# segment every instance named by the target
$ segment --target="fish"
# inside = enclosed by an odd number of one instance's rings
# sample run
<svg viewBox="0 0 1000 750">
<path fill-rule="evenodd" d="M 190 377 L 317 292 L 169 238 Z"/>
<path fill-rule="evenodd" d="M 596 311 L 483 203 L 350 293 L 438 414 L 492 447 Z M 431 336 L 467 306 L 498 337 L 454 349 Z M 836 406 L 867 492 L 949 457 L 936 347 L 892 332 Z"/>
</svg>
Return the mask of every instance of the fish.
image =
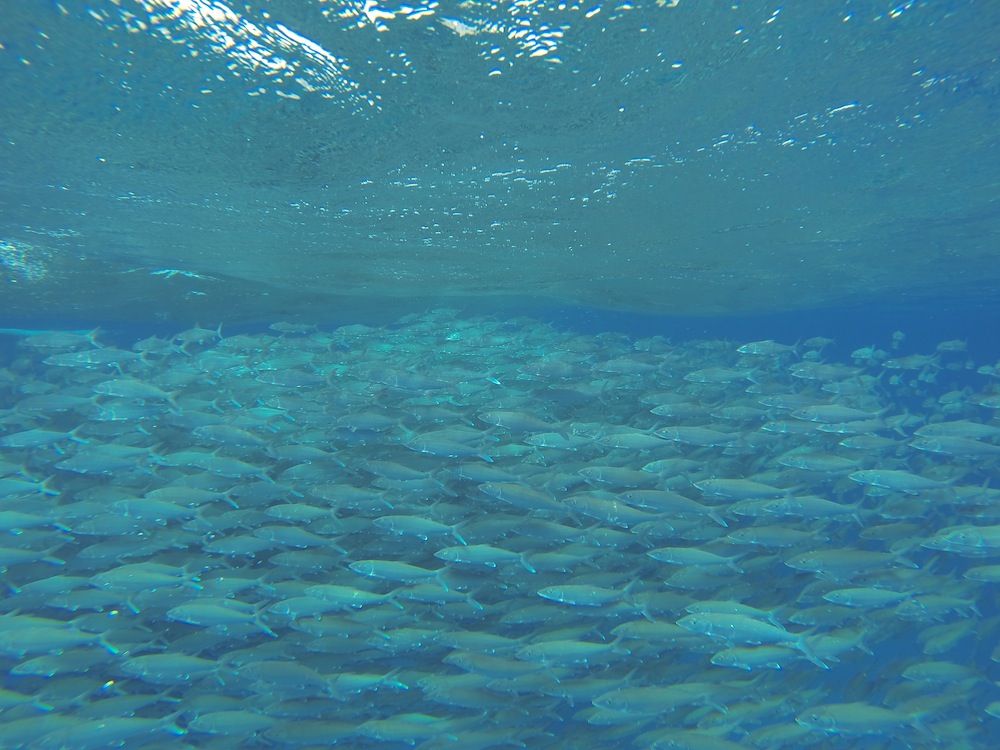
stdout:
<svg viewBox="0 0 1000 750">
<path fill-rule="evenodd" d="M 860 576 L 898 566 L 918 568 L 917 564 L 904 557 L 898 552 L 887 552 L 847 548 L 822 548 L 798 554 L 784 560 L 785 565 L 796 570 L 814 573 L 824 580 L 839 582 L 849 581 Z"/>
<path fill-rule="evenodd" d="M 366 577 L 405 583 L 418 583 L 432 579 L 438 582 L 447 591 L 448 585 L 442 577 L 446 570 L 445 568 L 431 569 L 424 568 L 407 562 L 387 560 L 356 560 L 347 565 L 353 572 Z"/>
<path fill-rule="evenodd" d="M 759 356 L 774 357 L 789 354 L 796 355 L 799 349 L 798 345 L 792 345 L 782 344 L 769 339 L 767 340 L 756 341 L 745 343 L 736 348 L 737 353 Z"/>
<path fill-rule="evenodd" d="M 804 635 L 792 633 L 780 626 L 738 613 L 701 612 L 687 615 L 677 620 L 678 625 L 693 632 L 702 634 L 729 644 L 784 645 L 798 650 L 811 662 L 822 669 L 828 670 L 829 666 L 814 654 Z"/>
<path fill-rule="evenodd" d="M 991 748 L 990 656 L 998 629 L 991 588 L 1000 579 L 995 456 L 1000 436 L 991 406 L 997 398 L 996 368 L 951 342 L 913 358 L 907 340 L 878 341 L 854 358 L 823 336 L 785 345 L 777 334 L 745 342 L 581 333 L 536 322 L 430 309 L 386 324 L 328 327 L 303 321 L 134 335 L 110 331 L 11 337 L 9 360 L 0 360 L 0 579 L 0 648 L 12 681 L 0 695 L 0 745 L 16 747 L 384 744 L 430 749 L 449 747 L 797 747 L 834 742 Z"/>
<path fill-rule="evenodd" d="M 629 586 L 621 590 L 586 584 L 563 584 L 565 585 L 548 586 L 538 589 L 537 594 L 543 599 L 571 606 L 601 607 L 618 602 L 629 595 Z"/>
<path fill-rule="evenodd" d="M 166 613 L 167 619 L 192 625 L 209 628 L 221 633 L 228 633 L 239 626 L 249 626 L 257 629 L 273 638 L 279 637 L 261 618 L 257 608 L 248 603 L 233 599 L 217 599 L 213 600 L 197 600 L 171 608 Z"/>
<path fill-rule="evenodd" d="M 832 703 L 811 707 L 799 713 L 795 720 L 801 727 L 831 735 L 850 736 L 885 736 L 909 727 L 916 727 L 930 737 L 930 732 L 923 726 L 921 716 L 862 702 L 852 703 Z"/>
<path fill-rule="evenodd" d="M 531 564 L 523 553 L 519 553 L 486 544 L 460 545 L 440 548 L 434 554 L 435 558 L 454 564 L 477 565 L 485 566 L 489 568 L 496 568 L 500 565 L 512 563 L 517 563 L 529 573 L 536 573 L 537 571 Z"/>
<path fill-rule="evenodd" d="M 863 485 L 902 492 L 912 495 L 917 495 L 922 492 L 950 487 L 957 480 L 941 481 L 928 478 L 904 470 L 894 469 L 871 469 L 852 472 L 848 475 L 851 480 Z"/>
<path fill-rule="evenodd" d="M 723 478 L 714 478 L 693 482 L 694 486 L 704 495 L 732 500 L 754 499 L 758 498 L 775 497 L 788 494 L 789 490 L 777 488 L 758 482 L 746 479 L 736 478 L 729 479 Z"/>
</svg>

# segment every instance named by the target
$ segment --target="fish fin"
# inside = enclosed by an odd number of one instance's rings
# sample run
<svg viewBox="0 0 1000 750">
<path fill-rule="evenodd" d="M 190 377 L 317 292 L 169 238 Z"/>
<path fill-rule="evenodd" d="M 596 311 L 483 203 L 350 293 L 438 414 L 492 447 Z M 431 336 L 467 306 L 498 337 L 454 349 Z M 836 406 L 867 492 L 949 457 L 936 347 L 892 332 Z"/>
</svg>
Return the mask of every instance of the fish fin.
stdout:
<svg viewBox="0 0 1000 750">
<path fill-rule="evenodd" d="M 103 635 L 97 639 L 97 643 L 103 648 L 110 654 L 116 656 L 122 652 L 118 648 L 106 641 Z"/>
<path fill-rule="evenodd" d="M 53 488 L 49 486 L 49 482 L 53 480 L 53 476 L 47 477 L 39 483 L 39 491 L 43 494 L 51 496 L 57 496 L 61 494 L 61 491 Z"/>
<path fill-rule="evenodd" d="M 827 664 L 817 657 L 811 648 L 803 638 L 795 642 L 794 647 L 802 653 L 807 660 L 824 670 L 828 670 L 831 668 Z"/>
<path fill-rule="evenodd" d="M 717 513 L 713 509 L 706 514 L 710 519 L 719 525 L 725 528 L 728 528 L 728 523 Z"/>
<path fill-rule="evenodd" d="M 525 553 L 521 553 L 519 556 L 519 562 L 528 572 L 534 574 L 538 572 L 530 563 L 527 559 Z"/>
</svg>

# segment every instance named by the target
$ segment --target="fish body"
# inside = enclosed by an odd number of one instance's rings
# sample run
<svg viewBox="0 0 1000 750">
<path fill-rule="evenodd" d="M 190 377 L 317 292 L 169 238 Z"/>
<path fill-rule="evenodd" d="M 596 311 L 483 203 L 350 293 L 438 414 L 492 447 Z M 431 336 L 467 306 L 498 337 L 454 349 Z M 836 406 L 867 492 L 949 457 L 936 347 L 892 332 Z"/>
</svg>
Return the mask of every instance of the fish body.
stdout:
<svg viewBox="0 0 1000 750">
<path fill-rule="evenodd" d="M 849 476 L 851 480 L 863 485 L 871 486 L 913 495 L 928 491 L 951 487 L 950 483 L 931 479 L 902 470 L 873 469 L 852 472 Z"/>
<path fill-rule="evenodd" d="M 809 708 L 799 713 L 795 720 L 802 727 L 831 735 L 848 736 L 887 736 L 907 727 L 917 726 L 922 728 L 919 717 L 911 714 L 861 702 L 848 703 L 826 704 Z"/>
<path fill-rule="evenodd" d="M 804 635 L 790 633 L 781 627 L 741 614 L 707 612 L 686 615 L 678 620 L 677 624 L 684 628 L 730 644 L 785 645 L 802 652 L 804 656 L 822 669 L 830 668 L 815 656 L 809 647 Z"/>
<path fill-rule="evenodd" d="M 585 584 L 567 584 L 563 585 L 543 587 L 537 591 L 538 595 L 544 599 L 572 606 L 603 607 L 621 600 L 627 593 L 627 589 L 621 590 Z"/>
</svg>

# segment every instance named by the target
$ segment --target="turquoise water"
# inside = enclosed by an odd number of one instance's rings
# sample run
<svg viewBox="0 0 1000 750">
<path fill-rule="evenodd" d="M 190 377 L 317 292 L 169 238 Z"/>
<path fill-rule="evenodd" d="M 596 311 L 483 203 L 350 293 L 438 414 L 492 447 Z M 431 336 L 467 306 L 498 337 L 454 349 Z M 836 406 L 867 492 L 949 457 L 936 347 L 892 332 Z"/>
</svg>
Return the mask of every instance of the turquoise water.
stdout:
<svg viewBox="0 0 1000 750">
<path fill-rule="evenodd" d="M 997 583 L 1000 576 L 1000 336 L 997 119 L 1000 6 L 982 2 L 668 2 L 570 3 L 101 0 L 87 4 L 30 0 L 0 18 L 0 377 L 0 747 L 577 748 L 993 748 L 1000 744 Z"/>
<path fill-rule="evenodd" d="M 179 327 L 206 320 L 270 321 L 347 309 L 358 316 L 394 306 L 399 314 L 443 304 L 523 305 L 539 299 L 590 307 L 684 315 L 737 315 L 872 304 L 933 305 L 942 297 L 989 294 L 996 286 L 996 71 L 988 43 L 1000 22 L 995 4 L 979 2 L 681 3 L 449 3 L 429 5 L 284 0 L 265 4 L 131 0 L 84 5 L 36 1 L 17 4 L 4 20 L 0 69 L 4 274 L 11 280 L 9 308 L 27 316 L 83 312 L 106 319 L 160 318 Z"/>
</svg>

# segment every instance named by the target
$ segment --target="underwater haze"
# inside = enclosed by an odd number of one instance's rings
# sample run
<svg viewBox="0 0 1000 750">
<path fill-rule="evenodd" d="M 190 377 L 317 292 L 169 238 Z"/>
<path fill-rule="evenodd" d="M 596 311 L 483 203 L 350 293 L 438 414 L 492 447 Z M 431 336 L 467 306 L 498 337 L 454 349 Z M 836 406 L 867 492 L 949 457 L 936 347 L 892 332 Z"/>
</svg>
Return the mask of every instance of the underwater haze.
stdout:
<svg viewBox="0 0 1000 750">
<path fill-rule="evenodd" d="M 119 320 L 147 314 L 150 297 L 164 320 L 274 320 L 338 304 L 380 308 L 375 300 L 458 299 L 523 296 L 608 308 L 679 314 L 738 314 L 985 292 L 1000 283 L 997 249 L 997 45 L 1000 5 L 981 1 L 679 2 L 440 2 L 393 3 L 311 0 L 229 3 L 212 0 L 26 0 L 6 6 L 0 32 L 1 271 L 9 281 L 7 307 L 20 313 L 80 311 Z"/>
<path fill-rule="evenodd" d="M 139 748 L 419 750 L 737 750 L 996 750 L 1000 745 L 1000 38 L 1000 3 L 970 0 L 503 2 L 280 0 L 17 0 L 0 13 L 0 750 Z"/>
</svg>

